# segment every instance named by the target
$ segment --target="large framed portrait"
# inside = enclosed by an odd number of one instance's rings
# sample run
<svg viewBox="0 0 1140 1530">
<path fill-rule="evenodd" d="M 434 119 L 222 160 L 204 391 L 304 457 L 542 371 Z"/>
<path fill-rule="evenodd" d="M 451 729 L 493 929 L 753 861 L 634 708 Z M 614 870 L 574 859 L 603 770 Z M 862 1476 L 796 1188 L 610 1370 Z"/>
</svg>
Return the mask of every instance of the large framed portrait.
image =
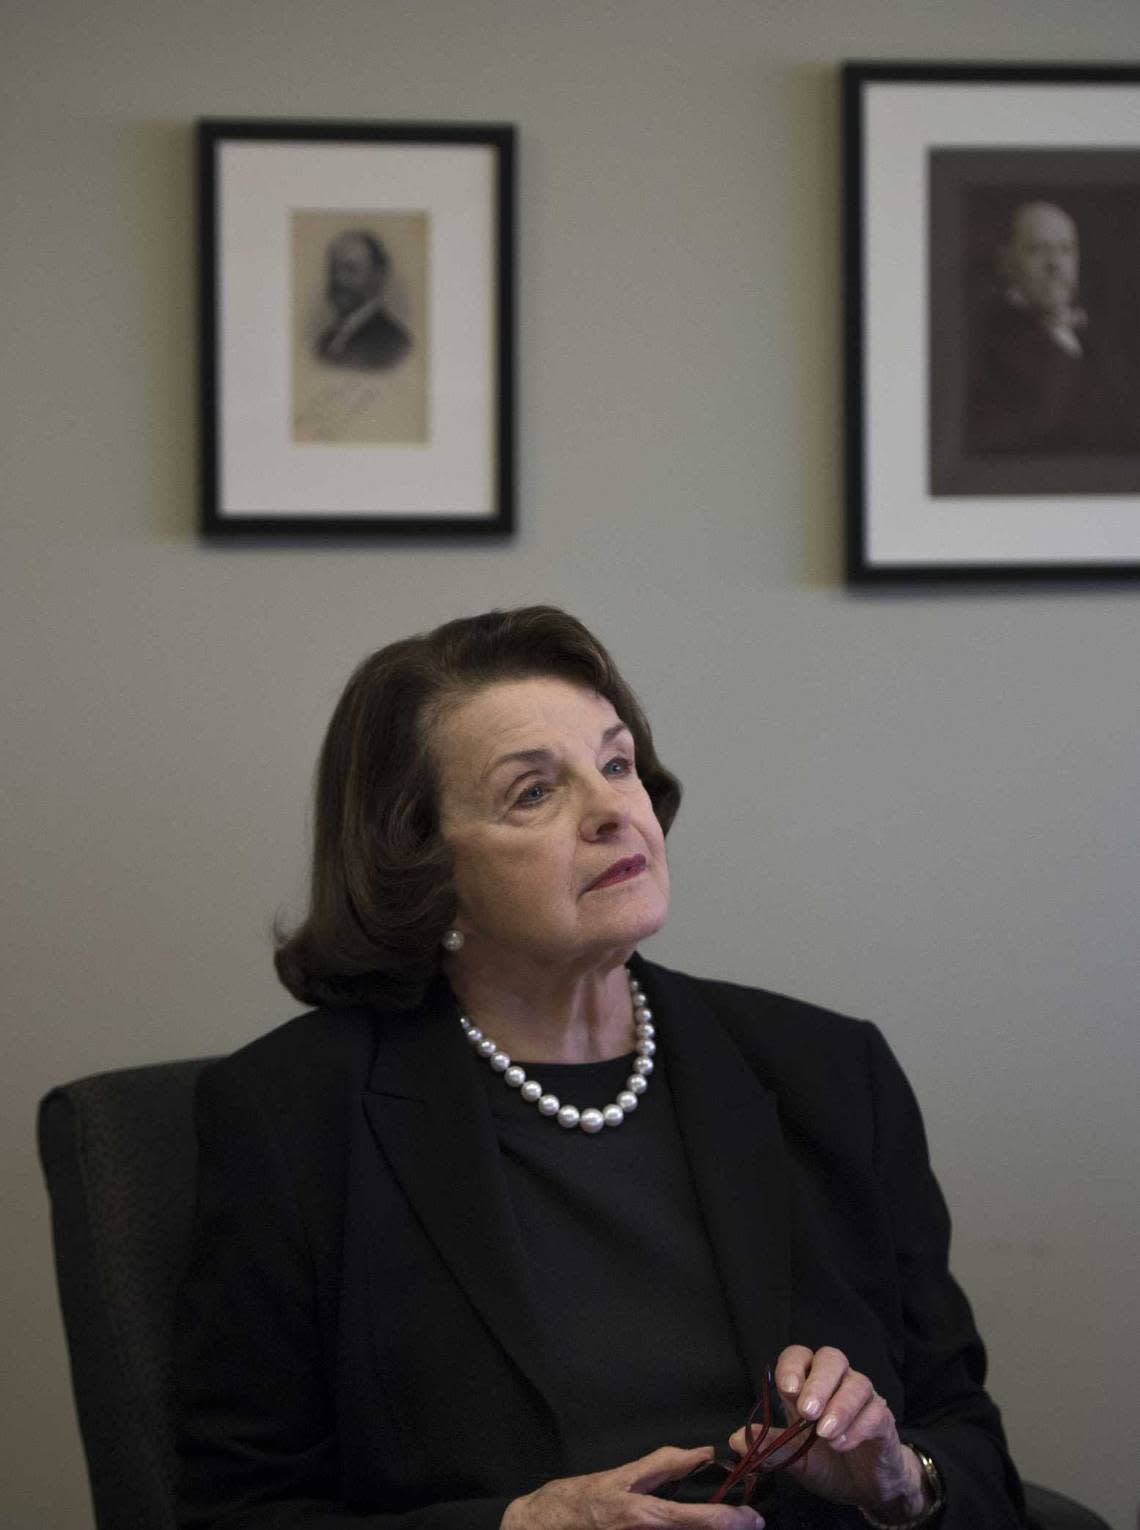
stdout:
<svg viewBox="0 0 1140 1530">
<path fill-rule="evenodd" d="M 198 125 L 201 238 L 201 330 L 202 532 L 208 536 L 329 536 L 393 534 L 504 535 L 513 530 L 514 129 L 507 125 L 202 120 Z"/>
<path fill-rule="evenodd" d="M 844 68 L 845 246 L 847 441 L 847 568 L 851 582 L 947 579 L 1123 578 L 1140 576 L 1140 67 L 935 66 L 859 63 Z"/>
</svg>

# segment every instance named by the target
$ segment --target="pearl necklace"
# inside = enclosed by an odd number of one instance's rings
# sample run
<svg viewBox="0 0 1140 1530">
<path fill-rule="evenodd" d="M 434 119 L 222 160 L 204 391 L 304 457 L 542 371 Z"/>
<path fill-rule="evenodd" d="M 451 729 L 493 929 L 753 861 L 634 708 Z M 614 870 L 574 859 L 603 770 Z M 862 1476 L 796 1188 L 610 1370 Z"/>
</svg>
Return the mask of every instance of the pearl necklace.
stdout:
<svg viewBox="0 0 1140 1530">
<path fill-rule="evenodd" d="M 637 1106 L 639 1097 L 646 1092 L 654 1066 L 653 1057 L 656 1050 L 655 1029 L 644 992 L 632 974 L 626 969 L 631 994 L 636 1031 L 636 1056 L 624 1090 L 619 1093 L 614 1101 L 601 1109 L 592 1107 L 581 1110 L 571 1104 L 562 1104 L 556 1095 L 545 1092 L 537 1080 L 529 1079 L 521 1066 L 512 1063 L 510 1057 L 465 1016 L 460 1015 L 459 1022 L 469 1042 L 494 1071 L 501 1074 L 508 1087 L 517 1089 L 524 1100 L 534 1105 L 543 1116 L 556 1118 L 558 1124 L 567 1130 L 578 1128 L 589 1134 L 597 1133 L 605 1126 L 617 1128 Z"/>
</svg>

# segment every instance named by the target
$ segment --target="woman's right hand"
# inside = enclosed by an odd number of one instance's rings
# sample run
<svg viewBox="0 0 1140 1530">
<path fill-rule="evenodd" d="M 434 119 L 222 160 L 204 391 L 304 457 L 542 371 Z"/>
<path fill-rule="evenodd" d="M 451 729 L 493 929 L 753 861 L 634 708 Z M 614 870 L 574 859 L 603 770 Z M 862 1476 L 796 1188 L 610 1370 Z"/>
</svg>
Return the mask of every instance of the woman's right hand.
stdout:
<svg viewBox="0 0 1140 1530">
<path fill-rule="evenodd" d="M 723 1504 L 681 1504 L 650 1496 L 662 1483 L 683 1478 L 713 1457 L 712 1446 L 687 1449 L 666 1446 L 634 1461 L 605 1471 L 551 1481 L 508 1504 L 499 1530 L 762 1530 L 764 1519 L 750 1508 Z"/>
</svg>

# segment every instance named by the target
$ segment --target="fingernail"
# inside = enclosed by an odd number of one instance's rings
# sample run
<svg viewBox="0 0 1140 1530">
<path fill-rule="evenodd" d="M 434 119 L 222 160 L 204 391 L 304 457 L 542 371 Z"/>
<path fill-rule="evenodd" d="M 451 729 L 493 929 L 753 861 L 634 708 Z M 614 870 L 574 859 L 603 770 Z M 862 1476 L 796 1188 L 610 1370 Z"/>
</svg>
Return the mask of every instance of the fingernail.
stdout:
<svg viewBox="0 0 1140 1530">
<path fill-rule="evenodd" d="M 829 1438 L 838 1430 L 838 1421 L 835 1416 L 829 1415 L 819 1424 L 817 1432 L 822 1438 Z"/>
<path fill-rule="evenodd" d="M 819 1413 L 821 1406 L 820 1401 L 816 1398 L 812 1397 L 804 1400 L 800 1407 L 800 1412 L 810 1418 L 814 1418 Z"/>
<path fill-rule="evenodd" d="M 787 1373 L 782 1379 L 780 1383 L 782 1390 L 790 1394 L 797 1394 L 802 1383 L 800 1376 L 794 1373 Z"/>
</svg>

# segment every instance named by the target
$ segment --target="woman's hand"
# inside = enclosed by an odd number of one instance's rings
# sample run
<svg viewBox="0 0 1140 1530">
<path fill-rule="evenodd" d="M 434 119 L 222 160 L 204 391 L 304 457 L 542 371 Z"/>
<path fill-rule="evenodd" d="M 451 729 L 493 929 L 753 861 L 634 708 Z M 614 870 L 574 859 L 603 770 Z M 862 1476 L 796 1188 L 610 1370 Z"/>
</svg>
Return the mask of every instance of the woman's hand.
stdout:
<svg viewBox="0 0 1140 1530">
<path fill-rule="evenodd" d="M 682 1478 L 713 1457 L 712 1446 L 689 1449 L 663 1447 L 635 1461 L 603 1472 L 553 1480 L 531 1493 L 509 1503 L 499 1530 L 761 1530 L 764 1520 L 753 1510 L 741 1506 L 675 1503 L 649 1496 L 661 1483 Z"/>
<path fill-rule="evenodd" d="M 893 1416 L 884 1399 L 877 1394 L 869 1378 L 851 1368 L 844 1353 L 827 1347 L 814 1351 L 795 1344 L 781 1352 L 775 1368 L 776 1382 L 790 1425 L 803 1418 L 818 1420 L 816 1442 L 801 1460 L 788 1468 L 788 1474 L 809 1492 L 833 1502 L 854 1504 L 882 1522 L 903 1521 L 918 1516 L 927 1505 L 925 1482 L 917 1457 L 900 1442 Z M 743 1428 L 731 1436 L 730 1445 L 741 1456 L 748 1447 Z M 782 1454 L 790 1455 L 800 1441 L 789 1446 Z M 771 1457 L 771 1465 L 780 1465 L 779 1455 Z"/>
</svg>

